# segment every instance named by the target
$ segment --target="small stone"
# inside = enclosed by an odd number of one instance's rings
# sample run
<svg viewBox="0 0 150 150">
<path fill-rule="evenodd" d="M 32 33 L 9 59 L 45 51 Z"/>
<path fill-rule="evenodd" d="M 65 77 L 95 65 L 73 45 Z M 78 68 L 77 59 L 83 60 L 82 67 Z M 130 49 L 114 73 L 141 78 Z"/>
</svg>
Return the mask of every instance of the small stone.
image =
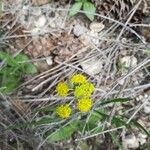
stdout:
<svg viewBox="0 0 150 150">
<path fill-rule="evenodd" d="M 97 59 L 93 58 L 89 60 L 81 63 L 81 66 L 86 73 L 88 73 L 88 74 L 93 76 L 101 72 L 103 65 L 103 64 L 102 60 Z"/>
<path fill-rule="evenodd" d="M 141 145 L 145 144 L 146 142 L 147 135 L 140 133 L 139 133 L 137 137 L 139 142 L 140 142 Z"/>
<path fill-rule="evenodd" d="M 38 61 L 34 63 L 36 65 L 39 72 L 44 72 L 48 70 L 49 69 L 49 65 L 44 61 L 39 61 L 38 63 Z"/>
<path fill-rule="evenodd" d="M 150 101 L 147 101 L 143 107 L 144 108 L 144 112 L 147 114 L 150 114 Z"/>
<path fill-rule="evenodd" d="M 53 64 L 53 61 L 51 56 L 49 57 L 48 58 L 47 56 L 46 61 L 49 66 Z"/>
<path fill-rule="evenodd" d="M 73 29 L 73 31 L 74 35 L 78 37 L 79 36 L 85 33 L 87 30 L 85 27 L 80 25 L 81 24 L 76 24 Z"/>
<path fill-rule="evenodd" d="M 118 83 L 121 85 L 123 85 L 125 83 L 125 79 L 121 79 L 117 81 L 119 82 Z"/>
<path fill-rule="evenodd" d="M 135 149 L 139 147 L 139 143 L 137 138 L 136 138 L 134 134 L 126 136 L 123 142 L 124 142 L 125 147 L 133 149 Z"/>
<path fill-rule="evenodd" d="M 32 15 L 37 16 L 41 16 L 42 14 L 42 12 L 40 8 L 39 7 L 37 8 L 35 10 L 35 7 L 32 11 Z"/>
<path fill-rule="evenodd" d="M 35 36 L 36 35 L 40 32 L 40 28 L 33 28 L 31 31 L 31 35 Z"/>
<path fill-rule="evenodd" d="M 132 68 L 137 66 L 137 58 L 133 56 L 126 56 L 120 59 L 120 61 L 121 65 L 126 68 L 128 68 L 132 67 Z"/>
<path fill-rule="evenodd" d="M 40 17 L 39 18 L 35 23 L 35 26 L 40 28 L 44 27 L 47 21 L 46 17 L 44 15 Z"/>
<path fill-rule="evenodd" d="M 93 31 L 97 33 L 101 31 L 105 28 L 105 25 L 101 23 L 97 22 L 93 22 L 90 24 L 90 28 L 92 32 Z"/>
<path fill-rule="evenodd" d="M 90 46 L 91 48 L 91 43 L 95 44 L 96 45 L 100 44 L 99 43 L 98 33 L 96 33 L 91 31 L 89 32 L 88 32 L 84 34 L 79 37 L 80 41 L 86 46 Z"/>
</svg>

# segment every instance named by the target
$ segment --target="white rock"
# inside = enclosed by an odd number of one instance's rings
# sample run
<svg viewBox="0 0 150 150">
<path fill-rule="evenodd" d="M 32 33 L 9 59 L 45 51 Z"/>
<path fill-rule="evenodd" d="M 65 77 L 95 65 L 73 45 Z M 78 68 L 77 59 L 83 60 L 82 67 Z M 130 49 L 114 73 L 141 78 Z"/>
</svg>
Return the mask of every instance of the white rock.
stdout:
<svg viewBox="0 0 150 150">
<path fill-rule="evenodd" d="M 99 44 L 98 33 L 96 33 L 92 31 L 91 31 L 89 32 L 88 32 L 84 34 L 79 37 L 80 41 L 86 46 L 92 46 L 91 43 L 96 44 L 94 45 L 98 45 Z"/>
<path fill-rule="evenodd" d="M 148 100 L 143 107 L 144 108 L 144 112 L 147 114 L 150 114 L 150 102 Z"/>
<path fill-rule="evenodd" d="M 40 28 L 44 27 L 47 21 L 46 17 L 44 15 L 40 17 L 39 18 L 35 23 L 35 26 Z"/>
<path fill-rule="evenodd" d="M 117 81 L 119 82 L 118 83 L 121 85 L 123 85 L 125 83 L 125 79 L 121 79 Z"/>
<path fill-rule="evenodd" d="M 123 142 L 124 142 L 124 144 L 127 148 L 131 148 L 135 149 L 139 147 L 139 142 L 137 138 L 136 139 L 135 135 L 129 135 L 127 136 L 126 136 Z"/>
<path fill-rule="evenodd" d="M 52 65 L 53 63 L 52 57 L 50 57 L 52 56 L 48 57 L 47 56 L 46 61 L 48 65 Z"/>
<path fill-rule="evenodd" d="M 22 15 L 27 15 L 28 14 L 29 6 L 24 5 L 21 11 Z"/>
<path fill-rule="evenodd" d="M 100 60 L 96 58 L 97 59 L 93 58 L 89 60 L 81 63 L 81 65 L 84 71 L 90 75 L 94 76 L 95 75 L 101 72 L 103 65 L 103 64 L 102 60 Z"/>
<path fill-rule="evenodd" d="M 98 45 L 99 44 L 99 40 L 98 33 L 96 33 L 92 31 L 88 34 L 88 35 L 90 39 L 93 44 Z"/>
<path fill-rule="evenodd" d="M 120 59 L 121 66 L 122 64 L 125 68 L 136 67 L 137 65 L 137 58 L 133 56 L 126 56 Z"/>
<path fill-rule="evenodd" d="M 81 24 L 76 24 L 73 29 L 73 31 L 74 35 L 78 37 L 79 36 L 85 33 L 87 30 L 85 27 L 80 25 Z"/>
<path fill-rule="evenodd" d="M 33 28 L 31 31 L 31 35 L 34 36 L 39 34 L 40 30 L 40 28 Z"/>
<path fill-rule="evenodd" d="M 146 144 L 146 141 L 147 135 L 140 133 L 139 133 L 137 137 L 139 142 L 140 142 L 140 143 L 142 146 L 145 142 Z"/>
<path fill-rule="evenodd" d="M 37 7 L 37 8 L 32 9 L 32 15 L 37 16 L 41 16 L 42 14 L 41 8 Z"/>
<path fill-rule="evenodd" d="M 97 22 L 92 22 L 90 25 L 90 29 L 93 31 L 97 33 L 103 30 L 105 26 L 104 24 Z"/>
</svg>

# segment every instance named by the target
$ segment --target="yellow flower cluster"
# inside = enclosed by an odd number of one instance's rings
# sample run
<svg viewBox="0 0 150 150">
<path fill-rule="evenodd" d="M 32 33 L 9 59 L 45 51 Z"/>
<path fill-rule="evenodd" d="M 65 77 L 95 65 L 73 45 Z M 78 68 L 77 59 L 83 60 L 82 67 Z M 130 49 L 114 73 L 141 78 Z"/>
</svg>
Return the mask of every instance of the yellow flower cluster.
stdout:
<svg viewBox="0 0 150 150">
<path fill-rule="evenodd" d="M 68 118 L 70 115 L 72 111 L 69 105 L 67 104 L 65 105 L 61 105 L 56 108 L 56 112 L 58 116 L 64 119 Z"/>
<path fill-rule="evenodd" d="M 71 89 L 74 93 L 74 97 L 79 100 L 77 100 L 77 109 L 82 112 L 84 113 L 89 111 L 92 107 L 93 103 L 91 98 L 90 97 L 91 95 L 94 91 L 94 85 L 92 83 L 88 82 L 86 76 L 85 76 L 81 74 L 74 74 L 70 79 L 70 83 L 73 83 L 70 85 L 73 85 L 73 89 Z M 65 105 L 61 105 L 56 108 L 56 112 L 59 117 L 65 119 L 69 117 L 72 111 L 71 107 L 67 104 L 63 104 Z M 59 96 L 66 97 L 68 94 L 69 90 L 70 90 L 68 85 L 64 82 L 59 82 L 56 88 L 56 90 Z"/>
<path fill-rule="evenodd" d="M 91 83 L 87 82 L 79 86 L 75 87 L 74 96 L 78 98 L 81 97 L 90 97 L 92 93 L 94 90 L 94 85 Z"/>
<path fill-rule="evenodd" d="M 59 96 L 66 97 L 68 95 L 69 89 L 68 85 L 66 83 L 62 82 L 58 83 L 58 84 L 56 88 L 56 90 Z"/>
<path fill-rule="evenodd" d="M 71 79 L 71 83 L 76 84 L 81 84 L 87 82 L 87 80 L 85 76 L 81 74 L 76 74 L 72 76 Z"/>
<path fill-rule="evenodd" d="M 77 104 L 77 108 L 82 112 L 88 112 L 91 108 L 93 103 L 91 99 L 89 98 L 81 98 L 83 99 L 79 99 Z"/>
</svg>

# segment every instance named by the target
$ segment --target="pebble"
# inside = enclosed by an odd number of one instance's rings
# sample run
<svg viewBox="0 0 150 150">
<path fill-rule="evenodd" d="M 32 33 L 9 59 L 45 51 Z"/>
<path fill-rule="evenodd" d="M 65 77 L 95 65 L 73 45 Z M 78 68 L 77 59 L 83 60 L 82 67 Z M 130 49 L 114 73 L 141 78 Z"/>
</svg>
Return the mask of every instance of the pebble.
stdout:
<svg viewBox="0 0 150 150">
<path fill-rule="evenodd" d="M 46 17 L 44 15 L 40 17 L 39 18 L 35 23 L 35 26 L 40 28 L 44 27 L 47 21 Z"/>
<path fill-rule="evenodd" d="M 90 25 L 91 32 L 92 31 L 96 33 L 100 32 L 101 31 L 105 28 L 105 25 L 101 23 L 97 22 L 92 22 Z"/>
<path fill-rule="evenodd" d="M 147 140 L 146 141 L 147 135 L 140 133 L 139 133 L 137 137 L 139 142 L 140 142 L 141 145 L 145 144 Z"/>
<path fill-rule="evenodd" d="M 53 61 L 51 56 L 49 57 L 48 58 L 47 56 L 46 61 L 49 66 L 53 64 Z"/>
<path fill-rule="evenodd" d="M 144 108 L 144 112 L 147 114 L 150 114 L 150 101 L 147 101 L 143 107 Z"/>
<path fill-rule="evenodd" d="M 137 58 L 133 56 L 124 56 L 126 57 L 122 57 L 120 60 L 121 65 L 126 68 L 128 68 L 132 67 L 132 68 L 137 66 Z"/>
<path fill-rule="evenodd" d="M 76 24 L 73 29 L 73 31 L 74 35 L 78 37 L 85 33 L 87 30 L 84 26 L 79 25 L 81 24 Z"/>
<path fill-rule="evenodd" d="M 96 45 L 100 44 L 99 43 L 98 33 L 96 33 L 91 31 L 89 32 L 88 32 L 84 34 L 79 37 L 80 41 L 86 46 L 90 46 L 91 48 L 91 43 L 95 44 Z"/>
<path fill-rule="evenodd" d="M 93 76 L 101 72 L 103 65 L 103 64 L 102 60 L 97 59 L 93 58 L 89 60 L 82 63 L 81 62 L 81 66 L 86 73 L 88 73 L 88 74 Z"/>
<path fill-rule="evenodd" d="M 134 134 L 126 136 L 123 142 L 124 142 L 125 147 L 132 149 L 135 149 L 139 147 L 139 142 L 137 138 L 136 138 Z"/>
</svg>

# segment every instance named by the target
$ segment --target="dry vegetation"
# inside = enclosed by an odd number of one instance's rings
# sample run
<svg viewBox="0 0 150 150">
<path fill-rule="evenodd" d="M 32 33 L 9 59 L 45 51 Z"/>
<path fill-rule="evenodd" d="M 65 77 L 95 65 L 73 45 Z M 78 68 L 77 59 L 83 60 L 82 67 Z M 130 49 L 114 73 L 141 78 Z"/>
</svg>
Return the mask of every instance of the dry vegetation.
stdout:
<svg viewBox="0 0 150 150">
<path fill-rule="evenodd" d="M 150 50 L 150 18 L 149 14 L 150 7 L 149 0 L 123 0 L 118 0 L 115 2 L 91 0 L 96 7 L 95 20 L 91 22 L 84 14 L 84 11 L 80 10 L 77 16 L 69 17 L 68 12 L 74 1 L 52 1 L 28 0 L 24 1 L 20 0 L 5 0 L 3 3 L 3 12 L 0 19 L 0 50 L 9 53 L 14 57 L 21 53 L 26 55 L 31 59 L 26 62 L 33 63 L 39 71 L 35 74 L 26 75 L 26 74 L 21 75 L 21 83 L 9 93 L 5 93 L 0 92 L 0 147 L 3 150 L 10 150 L 14 149 L 21 150 L 28 150 L 75 149 L 79 150 L 102 149 L 113 150 L 122 149 L 126 150 L 131 149 L 149 150 L 150 141 L 149 136 L 136 124 L 131 121 L 136 121 L 146 129 L 146 132 L 150 132 Z M 62 102 L 62 98 L 58 96 L 55 89 L 57 84 L 61 81 L 65 81 L 71 77 L 74 73 L 80 73 L 85 75 L 95 86 L 95 91 L 92 97 L 94 102 L 92 110 L 88 114 L 83 114 L 76 112 L 68 119 L 65 120 L 57 119 L 50 120 L 54 115 L 54 110 L 57 105 Z M 83 121 L 82 130 L 73 132 L 70 138 L 57 142 L 53 142 L 53 140 L 48 138 L 49 136 L 60 128 L 72 123 L 75 119 Z M 96 127 L 100 127 L 101 131 L 86 130 L 90 115 L 96 110 L 100 110 L 107 115 L 102 121 L 97 121 Z M 116 127 L 115 120 L 118 115 L 120 117 L 124 115 L 128 117 L 123 119 L 124 123 Z M 108 105 L 100 105 L 105 102 L 119 98 L 120 102 L 108 103 Z M 70 102 L 74 99 L 71 94 L 65 98 L 64 102 Z M 0 67 L 1 71 L 5 62 L 0 59 Z M 121 102 L 124 98 L 129 100 L 125 103 Z M 130 127 L 130 123 L 134 125 Z M 69 134 L 67 130 L 65 134 Z M 41 121 L 38 120 L 47 118 Z"/>
</svg>

